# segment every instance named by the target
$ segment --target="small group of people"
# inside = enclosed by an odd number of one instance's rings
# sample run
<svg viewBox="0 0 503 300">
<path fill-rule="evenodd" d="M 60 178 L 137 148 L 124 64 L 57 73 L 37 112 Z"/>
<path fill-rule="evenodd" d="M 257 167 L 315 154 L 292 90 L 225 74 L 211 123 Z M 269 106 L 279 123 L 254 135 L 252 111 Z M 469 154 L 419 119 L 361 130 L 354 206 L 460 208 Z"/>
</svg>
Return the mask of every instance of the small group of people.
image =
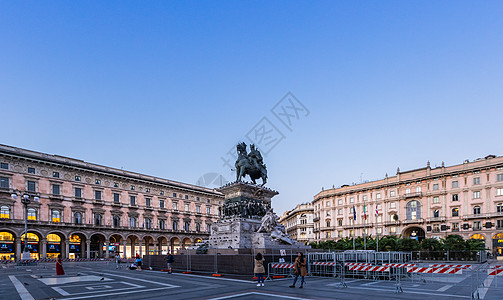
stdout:
<svg viewBox="0 0 503 300">
<path fill-rule="evenodd" d="M 305 281 L 305 276 L 308 276 L 306 260 L 303 253 L 299 252 L 295 260 L 294 267 L 294 273 L 295 277 L 293 283 L 288 287 L 295 288 L 299 275 L 301 278 L 301 283 L 299 288 L 303 288 L 303 285 Z M 264 286 L 265 276 L 265 270 L 264 263 L 265 259 L 261 253 L 257 253 L 255 257 L 254 272 L 257 279 L 257 286 L 262 287 Z"/>
</svg>

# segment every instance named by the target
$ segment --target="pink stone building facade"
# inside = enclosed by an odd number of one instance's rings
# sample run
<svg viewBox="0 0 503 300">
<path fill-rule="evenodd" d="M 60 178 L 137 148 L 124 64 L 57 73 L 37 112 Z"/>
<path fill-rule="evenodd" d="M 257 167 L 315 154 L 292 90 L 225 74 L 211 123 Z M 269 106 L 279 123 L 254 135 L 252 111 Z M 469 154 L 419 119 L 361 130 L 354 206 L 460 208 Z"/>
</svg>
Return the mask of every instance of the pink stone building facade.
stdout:
<svg viewBox="0 0 503 300">
<path fill-rule="evenodd" d="M 400 235 L 412 238 L 442 238 L 450 234 L 458 234 L 467 239 L 474 238 L 483 240 L 488 248 L 498 255 L 503 255 L 503 158 L 490 155 L 471 162 L 467 161 L 458 165 L 431 168 L 429 163 L 423 168 L 403 172 L 397 170 L 397 175 L 379 180 L 350 186 L 345 184 L 339 188 L 323 190 L 314 197 L 314 232 L 316 241 L 335 240 L 349 236 L 378 235 Z M 356 213 L 356 219 L 353 223 L 353 206 Z"/>
<path fill-rule="evenodd" d="M 65 258 L 89 258 L 114 256 L 118 253 L 121 257 L 129 257 L 139 254 L 163 254 L 193 245 L 209 238 L 211 224 L 217 220 L 223 200 L 223 195 L 211 189 L 146 175 L 88 163 L 81 160 L 46 154 L 4 145 L 0 145 L 0 259 L 18 259 L 24 248 L 24 208 L 20 200 L 11 198 L 12 193 L 20 195 L 27 193 L 33 198 L 28 207 L 28 247 L 33 258 L 55 257 L 59 255 Z M 35 196 L 40 198 L 39 202 L 32 201 Z"/>
</svg>

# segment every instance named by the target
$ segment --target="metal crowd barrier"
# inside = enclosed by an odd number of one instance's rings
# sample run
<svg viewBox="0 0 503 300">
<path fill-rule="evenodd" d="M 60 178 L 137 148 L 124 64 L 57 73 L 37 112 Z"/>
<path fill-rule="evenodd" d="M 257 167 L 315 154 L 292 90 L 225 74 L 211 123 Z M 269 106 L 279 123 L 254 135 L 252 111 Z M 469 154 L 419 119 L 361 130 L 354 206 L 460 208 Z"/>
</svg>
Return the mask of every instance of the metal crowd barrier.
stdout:
<svg viewBox="0 0 503 300">
<path fill-rule="evenodd" d="M 267 280 L 271 280 L 275 278 L 292 277 L 293 275 L 294 264 L 286 263 L 269 263 L 268 266 L 268 275 L 266 279 Z"/>
</svg>

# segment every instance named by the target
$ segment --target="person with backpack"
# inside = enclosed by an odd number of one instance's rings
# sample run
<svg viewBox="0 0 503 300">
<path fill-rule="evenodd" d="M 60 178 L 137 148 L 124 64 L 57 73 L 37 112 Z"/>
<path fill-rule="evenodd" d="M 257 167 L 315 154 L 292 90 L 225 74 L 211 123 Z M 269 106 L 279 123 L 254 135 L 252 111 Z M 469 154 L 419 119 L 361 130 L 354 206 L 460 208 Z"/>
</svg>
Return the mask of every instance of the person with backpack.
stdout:
<svg viewBox="0 0 503 300">
<path fill-rule="evenodd" d="M 174 262 L 174 255 L 172 253 L 168 253 L 168 257 L 167 255 L 166 260 L 168 272 L 170 275 L 172 272 L 172 265 Z"/>
</svg>

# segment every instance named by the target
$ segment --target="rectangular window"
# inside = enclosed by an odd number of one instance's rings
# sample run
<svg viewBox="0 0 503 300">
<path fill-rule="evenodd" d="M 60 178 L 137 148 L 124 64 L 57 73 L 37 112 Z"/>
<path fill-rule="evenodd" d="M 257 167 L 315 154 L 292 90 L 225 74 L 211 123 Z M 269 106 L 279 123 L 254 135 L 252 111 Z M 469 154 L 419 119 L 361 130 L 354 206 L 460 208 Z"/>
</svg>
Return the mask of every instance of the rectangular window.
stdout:
<svg viewBox="0 0 503 300">
<path fill-rule="evenodd" d="M 33 181 L 27 181 L 27 190 L 30 192 L 35 192 L 36 190 L 36 183 Z"/>
<path fill-rule="evenodd" d="M 459 186 L 458 181 L 453 181 L 452 184 L 452 188 L 458 188 Z"/>
<path fill-rule="evenodd" d="M 381 199 L 381 193 L 377 193 L 376 196 L 377 199 Z"/>
<path fill-rule="evenodd" d="M 173 202 L 172 207 L 173 210 L 177 210 L 178 209 L 177 204 L 177 202 Z"/>
<path fill-rule="evenodd" d="M 390 233 L 395 234 L 396 234 L 396 228 L 397 227 L 393 226 L 391 227 L 390 228 Z"/>
<path fill-rule="evenodd" d="M 185 211 L 189 211 L 189 204 L 187 203 L 185 203 L 184 207 Z"/>
<path fill-rule="evenodd" d="M 0 188 L 9 188 L 9 178 L 7 177 L 0 177 Z"/>
<path fill-rule="evenodd" d="M 188 199 L 189 198 L 188 195 L 185 195 L 185 199 Z"/>
<path fill-rule="evenodd" d="M 206 209 L 206 213 L 209 214 L 211 214 L 211 207 L 207 207 Z"/>
<path fill-rule="evenodd" d="M 453 208 L 452 211 L 452 217 L 456 217 L 459 216 L 459 208 Z"/>
<path fill-rule="evenodd" d="M 343 209 L 338 209 L 338 215 L 343 215 Z"/>
<path fill-rule="evenodd" d="M 82 189 L 80 188 L 74 188 L 74 194 L 76 198 L 82 198 Z"/>
<path fill-rule="evenodd" d="M 338 205 L 342 205 L 342 199 L 338 199 Z"/>
<path fill-rule="evenodd" d="M 102 198 L 102 192 L 98 190 L 95 190 L 95 200 L 101 200 Z"/>
<path fill-rule="evenodd" d="M 60 195 L 60 185 L 55 184 L 53 185 L 52 186 L 52 194 L 55 195 Z"/>
<path fill-rule="evenodd" d="M 479 185 L 480 183 L 480 177 L 474 177 L 473 180 L 473 185 Z"/>
<path fill-rule="evenodd" d="M 473 230 L 480 230 L 482 229 L 481 224 L 481 222 L 479 221 L 474 221 L 472 226 Z"/>
<path fill-rule="evenodd" d="M 9 167 L 8 163 L 2 163 L 4 162 L 0 163 L 0 168 L 3 169 L 9 169 Z"/>
<path fill-rule="evenodd" d="M 343 219 L 338 219 L 338 226 L 343 226 Z"/>
<path fill-rule="evenodd" d="M 152 206 L 151 205 L 151 198 L 145 198 L 147 208 L 148 207 Z"/>
<path fill-rule="evenodd" d="M 439 190 L 439 184 L 433 184 L 433 190 Z"/>
<path fill-rule="evenodd" d="M 350 203 L 354 203 L 354 197 L 350 197 Z"/>
<path fill-rule="evenodd" d="M 411 189 L 409 188 L 407 188 L 405 192 L 405 194 L 410 194 L 411 193 Z"/>
<path fill-rule="evenodd" d="M 363 195 L 362 198 L 363 201 L 367 201 L 367 195 Z"/>
<path fill-rule="evenodd" d="M 390 196 L 393 197 L 397 194 L 396 193 L 395 190 L 391 190 L 390 192 Z"/>
<path fill-rule="evenodd" d="M 416 188 L 416 192 L 421 192 L 421 187 L 419 186 L 417 187 Z"/>
<path fill-rule="evenodd" d="M 480 199 L 480 191 L 474 191 L 473 194 L 473 199 Z"/>
<path fill-rule="evenodd" d="M 196 213 L 200 213 L 200 207 L 198 204 L 196 207 Z"/>
<path fill-rule="evenodd" d="M 503 196 L 503 188 L 498 188 L 496 191 L 496 195 L 499 196 Z"/>
<path fill-rule="evenodd" d="M 53 177 L 55 178 L 59 178 L 59 172 L 53 172 Z"/>
<path fill-rule="evenodd" d="M 440 232 L 440 228 L 439 224 L 433 224 L 433 232 Z"/>
<path fill-rule="evenodd" d="M 497 229 L 502 229 L 503 227 L 503 220 L 497 220 L 496 225 Z"/>
<path fill-rule="evenodd" d="M 173 198 L 176 198 L 177 194 L 175 193 L 173 193 Z"/>
<path fill-rule="evenodd" d="M 136 196 L 130 196 L 130 205 L 134 205 L 132 206 L 136 205 Z"/>
<path fill-rule="evenodd" d="M 452 197 L 452 201 L 459 201 L 459 197 L 458 194 L 453 194 Z"/>
<path fill-rule="evenodd" d="M 396 202 L 391 202 L 390 205 L 390 209 L 392 209 L 396 208 Z"/>
<path fill-rule="evenodd" d="M 433 197 L 433 203 L 439 203 L 439 197 Z"/>
<path fill-rule="evenodd" d="M 497 181 L 503 181 L 503 174 L 497 174 Z"/>
<path fill-rule="evenodd" d="M 31 174 L 35 174 L 35 168 L 29 167 L 28 168 L 28 173 Z"/>
<path fill-rule="evenodd" d="M 459 223 L 451 223 L 451 230 L 454 231 L 459 231 Z"/>
<path fill-rule="evenodd" d="M 164 205 L 164 200 L 159 200 L 159 206 L 160 208 L 164 208 L 165 204 Z"/>
<path fill-rule="evenodd" d="M 120 203 L 120 194 L 118 193 L 114 193 L 113 195 L 114 199 L 114 203 Z"/>
</svg>

